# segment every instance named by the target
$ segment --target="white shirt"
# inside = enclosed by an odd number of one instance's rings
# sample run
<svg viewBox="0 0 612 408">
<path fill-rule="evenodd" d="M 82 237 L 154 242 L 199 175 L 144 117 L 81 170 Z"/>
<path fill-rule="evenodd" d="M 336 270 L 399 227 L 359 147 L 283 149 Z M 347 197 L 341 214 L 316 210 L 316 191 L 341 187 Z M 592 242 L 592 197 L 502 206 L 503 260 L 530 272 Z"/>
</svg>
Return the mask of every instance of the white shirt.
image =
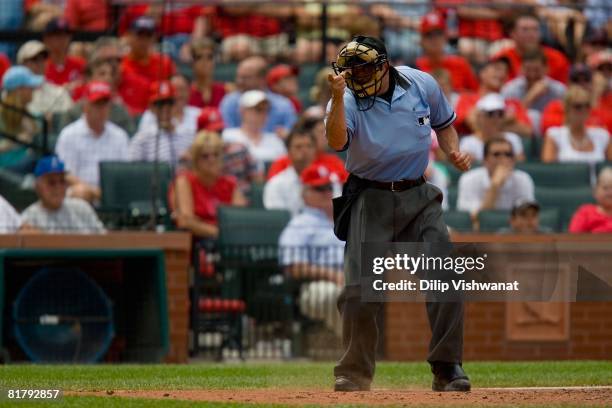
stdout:
<svg viewBox="0 0 612 408">
<path fill-rule="evenodd" d="M 183 116 L 180 122 L 174 117 L 172 121 L 175 128 L 175 132 L 185 138 L 190 137 L 192 141 L 197 131 L 197 120 L 200 113 L 200 109 L 192 106 L 186 106 L 183 110 Z M 157 130 L 157 119 L 153 113 L 149 110 L 146 110 L 143 114 L 138 125 L 137 134 L 151 127 Z"/>
<path fill-rule="evenodd" d="M 39 201 L 31 205 L 25 209 L 22 215 L 22 222 L 47 232 L 54 233 L 77 233 L 81 234 L 104 233 L 105 229 L 92 207 L 84 200 L 76 198 L 65 198 L 60 208 L 55 211 L 51 211 L 45 208 Z"/>
<path fill-rule="evenodd" d="M 65 88 L 46 81 L 44 81 L 42 85 L 33 91 L 32 100 L 28 105 L 28 110 L 35 114 L 54 113 L 65 112 L 71 109 L 74 105 L 73 99 Z"/>
<path fill-rule="evenodd" d="M 175 131 L 170 134 L 165 131 L 161 131 L 159 135 L 159 144 L 157 148 L 158 159 L 163 162 L 168 162 L 174 169 L 179 162 L 181 157 L 190 147 L 193 142 L 193 136 L 183 132 L 179 132 Z M 156 153 L 157 126 L 150 126 L 136 133 L 130 141 L 129 150 L 129 159 L 132 161 L 155 161 Z"/>
<path fill-rule="evenodd" d="M 468 135 L 460 139 L 460 151 L 470 154 L 476 161 L 482 161 L 484 158 L 484 141 L 475 135 Z M 517 134 L 510 132 L 504 132 L 503 135 L 504 139 L 508 141 L 512 146 L 513 151 L 516 157 L 523 154 L 523 146 L 521 138 Z"/>
<path fill-rule="evenodd" d="M 291 166 L 274 176 L 265 184 L 264 188 L 263 197 L 264 207 L 268 209 L 282 209 L 290 211 L 293 216 L 299 213 L 304 206 L 302 195 L 302 184 L 298 175 L 293 166 Z"/>
<path fill-rule="evenodd" d="M 566 125 L 561 127 L 552 127 L 548 129 L 546 136 L 552 139 L 556 145 L 558 154 L 558 162 L 580 162 L 592 164 L 598 162 L 606 160 L 606 152 L 610 137 L 608 131 L 602 128 L 588 127 L 586 130 L 586 137 L 590 139 L 594 147 L 592 151 L 578 151 L 572 146 L 570 132 Z"/>
<path fill-rule="evenodd" d="M 264 132 L 261 139 L 258 143 L 253 142 L 250 138 L 248 138 L 241 128 L 231 128 L 223 131 L 223 141 L 227 143 L 242 143 L 247 147 L 253 159 L 257 161 L 260 166 L 265 162 L 271 162 L 286 154 L 286 147 L 282 140 L 274 133 Z"/>
<path fill-rule="evenodd" d="M 5 234 L 12 233 L 16 232 L 19 228 L 21 224 L 21 220 L 19 215 L 11 205 L 0 195 L 0 234 Z"/>
<path fill-rule="evenodd" d="M 93 186 L 99 186 L 99 163 L 103 161 L 128 161 L 128 136 L 126 132 L 111 122 L 107 121 L 102 135 L 96 136 L 87 124 L 83 115 L 81 118 L 67 126 L 60 133 L 56 146 L 56 153 L 65 164 L 66 168 L 72 175 Z"/>
<path fill-rule="evenodd" d="M 488 170 L 484 167 L 479 167 L 465 173 L 459 178 L 458 189 L 457 209 L 461 211 L 467 211 L 471 213 L 475 213 L 480 209 L 486 193 L 490 187 L 491 182 Z M 535 201 L 534 192 L 534 183 L 530 176 L 526 173 L 520 170 L 514 170 L 505 182 L 499 191 L 498 196 L 493 209 L 500 210 L 510 210 L 518 199 L 526 199 L 531 201 Z"/>
</svg>

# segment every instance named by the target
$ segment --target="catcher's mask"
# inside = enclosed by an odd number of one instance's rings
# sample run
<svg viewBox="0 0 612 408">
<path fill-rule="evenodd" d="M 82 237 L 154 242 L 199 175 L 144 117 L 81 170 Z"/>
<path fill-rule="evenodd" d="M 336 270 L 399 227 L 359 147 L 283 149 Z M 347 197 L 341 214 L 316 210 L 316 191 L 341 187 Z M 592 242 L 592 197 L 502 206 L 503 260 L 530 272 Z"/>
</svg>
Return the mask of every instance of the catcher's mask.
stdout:
<svg viewBox="0 0 612 408">
<path fill-rule="evenodd" d="M 387 62 L 387 56 L 384 48 L 384 44 L 378 40 L 371 37 L 357 36 L 341 49 L 336 60 L 332 65 L 336 75 L 346 71 L 345 80 L 348 87 L 353 93 L 357 101 L 360 110 L 369 110 L 374 104 L 374 98 L 379 91 L 382 85 L 382 80 L 388 72 L 388 68 L 385 63 Z"/>
</svg>

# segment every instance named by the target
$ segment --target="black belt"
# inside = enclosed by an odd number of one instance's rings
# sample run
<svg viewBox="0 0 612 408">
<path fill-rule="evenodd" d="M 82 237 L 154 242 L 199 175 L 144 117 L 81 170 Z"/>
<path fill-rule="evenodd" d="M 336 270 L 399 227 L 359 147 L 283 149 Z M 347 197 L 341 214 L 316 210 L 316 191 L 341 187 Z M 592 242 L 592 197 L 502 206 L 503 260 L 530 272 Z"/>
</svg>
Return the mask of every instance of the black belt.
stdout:
<svg viewBox="0 0 612 408">
<path fill-rule="evenodd" d="M 421 176 L 420 178 L 416 179 L 406 179 L 397 181 L 389 182 L 382 182 L 362 179 L 367 187 L 374 188 L 396 192 L 399 192 L 407 190 L 411 188 L 419 186 L 426 182 L 425 176 Z"/>
</svg>

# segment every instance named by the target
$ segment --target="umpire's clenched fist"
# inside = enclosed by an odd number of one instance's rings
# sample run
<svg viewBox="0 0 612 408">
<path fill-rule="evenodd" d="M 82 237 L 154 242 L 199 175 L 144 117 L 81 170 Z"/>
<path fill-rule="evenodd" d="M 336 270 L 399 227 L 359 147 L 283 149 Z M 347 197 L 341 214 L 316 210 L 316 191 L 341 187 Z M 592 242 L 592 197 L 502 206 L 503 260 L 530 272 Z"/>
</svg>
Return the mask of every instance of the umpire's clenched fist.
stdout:
<svg viewBox="0 0 612 408">
<path fill-rule="evenodd" d="M 334 75 L 330 73 L 328 76 L 328 83 L 329 83 L 332 95 L 334 97 L 342 99 L 343 98 L 344 92 L 346 86 L 346 82 L 344 77 L 344 73 L 340 73 L 339 75 Z"/>
</svg>

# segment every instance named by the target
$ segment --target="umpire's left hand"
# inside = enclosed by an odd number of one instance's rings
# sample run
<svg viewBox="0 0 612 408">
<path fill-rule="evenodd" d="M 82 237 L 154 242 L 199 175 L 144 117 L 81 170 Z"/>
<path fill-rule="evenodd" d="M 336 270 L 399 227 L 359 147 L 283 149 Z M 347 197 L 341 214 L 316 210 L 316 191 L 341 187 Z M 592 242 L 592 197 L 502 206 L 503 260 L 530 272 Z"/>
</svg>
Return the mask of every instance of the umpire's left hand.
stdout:
<svg viewBox="0 0 612 408">
<path fill-rule="evenodd" d="M 471 165 L 471 156 L 464 152 L 454 151 L 449 154 L 449 159 L 452 164 L 460 171 L 466 171 L 470 169 Z"/>
</svg>

